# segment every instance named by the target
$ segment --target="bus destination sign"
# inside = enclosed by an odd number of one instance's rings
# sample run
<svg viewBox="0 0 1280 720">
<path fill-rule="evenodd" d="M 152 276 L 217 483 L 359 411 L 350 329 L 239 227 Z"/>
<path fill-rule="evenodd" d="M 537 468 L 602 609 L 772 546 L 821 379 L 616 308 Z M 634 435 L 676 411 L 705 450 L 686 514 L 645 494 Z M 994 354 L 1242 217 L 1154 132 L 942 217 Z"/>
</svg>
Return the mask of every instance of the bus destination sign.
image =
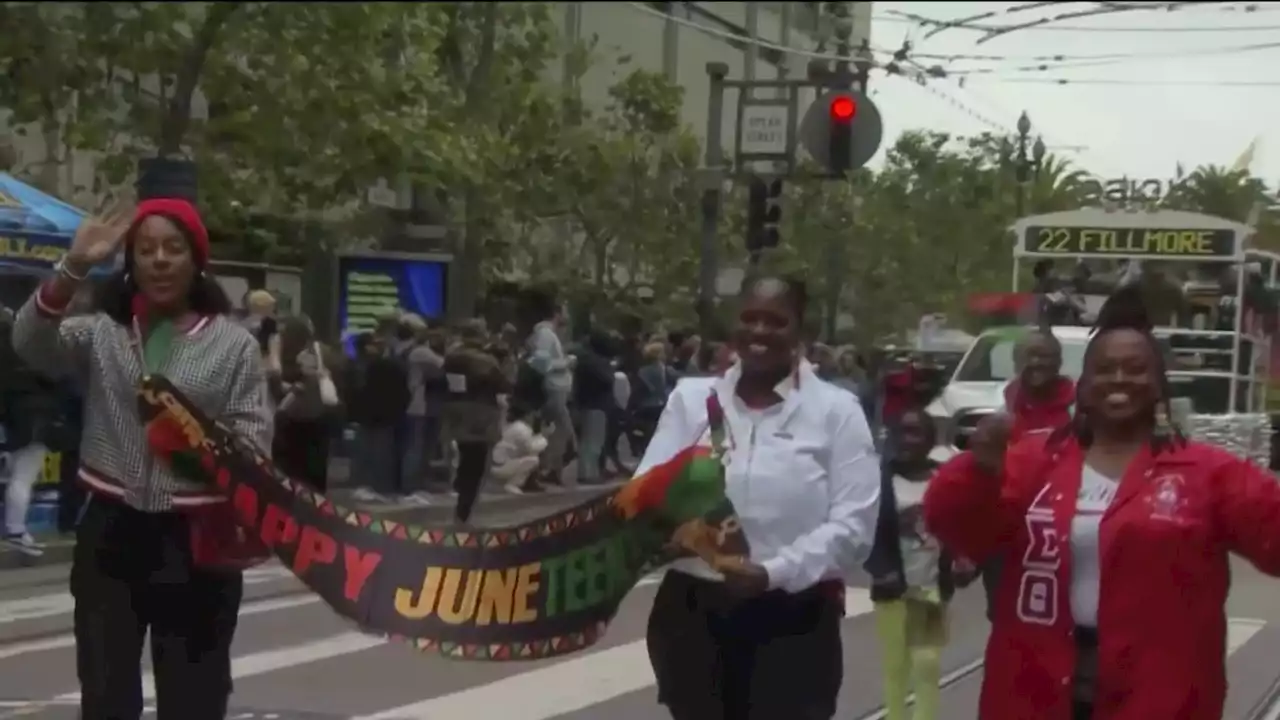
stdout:
<svg viewBox="0 0 1280 720">
<path fill-rule="evenodd" d="M 1112 255 L 1124 257 L 1153 257 L 1203 258 L 1232 257 L 1235 253 L 1235 233 L 1230 229 L 1209 230 L 1154 228 L 1126 228 L 1029 226 L 1025 231 L 1022 241 L 1023 253 L 1035 255 Z"/>
</svg>

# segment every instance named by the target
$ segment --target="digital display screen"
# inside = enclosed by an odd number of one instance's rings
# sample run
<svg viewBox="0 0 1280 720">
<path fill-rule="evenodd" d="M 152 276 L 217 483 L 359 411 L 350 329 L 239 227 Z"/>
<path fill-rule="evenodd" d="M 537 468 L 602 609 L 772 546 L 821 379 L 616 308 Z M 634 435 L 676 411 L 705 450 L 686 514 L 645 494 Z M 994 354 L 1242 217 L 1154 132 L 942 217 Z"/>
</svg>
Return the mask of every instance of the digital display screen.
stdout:
<svg viewBox="0 0 1280 720">
<path fill-rule="evenodd" d="M 1062 227 L 1032 226 L 1026 229 L 1022 241 L 1023 252 L 1035 255 L 1114 255 L 1122 257 L 1207 257 L 1231 257 L 1235 255 L 1235 233 L 1230 230 L 1222 230 Z"/>
<path fill-rule="evenodd" d="M 338 319 L 347 352 L 352 354 L 354 336 L 374 330 L 379 318 L 398 311 L 411 312 L 426 318 L 441 318 L 445 311 L 448 262 L 439 260 L 421 260 L 373 255 L 363 256 L 343 256 L 338 258 L 339 289 Z"/>
</svg>

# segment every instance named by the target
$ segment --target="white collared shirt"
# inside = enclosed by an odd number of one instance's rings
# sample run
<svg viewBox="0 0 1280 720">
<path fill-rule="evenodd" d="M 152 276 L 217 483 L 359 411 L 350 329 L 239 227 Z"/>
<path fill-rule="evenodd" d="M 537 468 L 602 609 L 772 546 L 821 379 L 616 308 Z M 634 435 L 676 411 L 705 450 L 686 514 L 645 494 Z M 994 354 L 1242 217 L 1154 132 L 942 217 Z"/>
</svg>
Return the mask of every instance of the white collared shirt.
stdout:
<svg viewBox="0 0 1280 720">
<path fill-rule="evenodd" d="M 726 493 L 734 505 L 751 549 L 751 559 L 766 568 L 771 587 L 797 593 L 825 579 L 841 579 L 868 556 L 875 533 L 880 491 L 880 466 L 864 414 L 855 395 L 820 380 L 806 361 L 775 389 L 784 401 L 759 411 L 746 408 L 734 391 L 741 370 L 736 365 L 722 378 L 689 378 L 681 380 L 671 395 L 637 473 L 643 473 L 695 442 L 710 443 L 706 406 L 707 395 L 715 391 L 726 416 Z M 709 580 L 721 577 L 698 558 L 683 558 L 671 567 Z"/>
</svg>

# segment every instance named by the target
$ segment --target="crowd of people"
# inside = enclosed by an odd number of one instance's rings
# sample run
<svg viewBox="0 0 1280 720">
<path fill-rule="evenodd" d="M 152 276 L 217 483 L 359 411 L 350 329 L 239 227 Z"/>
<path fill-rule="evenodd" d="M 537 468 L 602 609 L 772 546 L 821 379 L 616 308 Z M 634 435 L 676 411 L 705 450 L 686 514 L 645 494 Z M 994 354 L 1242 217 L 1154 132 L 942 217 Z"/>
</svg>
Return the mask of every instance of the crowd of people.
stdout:
<svg viewBox="0 0 1280 720">
<path fill-rule="evenodd" d="M 888 720 L 905 720 L 913 693 L 915 720 L 933 720 L 939 708 L 940 654 L 947 643 L 948 600 L 981 573 L 987 590 L 991 622 L 979 714 L 985 720 L 1080 720 L 1219 719 L 1224 704 L 1228 554 L 1241 554 L 1269 574 L 1280 575 L 1280 484 L 1263 469 L 1183 436 L 1169 418 L 1165 358 L 1136 285 L 1118 289 L 1098 313 L 1078 383 L 1061 376 L 1061 350 L 1051 331 L 1028 331 L 1018 348 L 1019 378 L 1006 390 L 1006 406 L 979 425 L 967 451 L 940 465 L 929 458 L 937 431 L 924 409 L 937 373 L 918 358 L 869 380 L 855 355 L 803 343 L 807 294 L 801 280 L 759 273 L 745 280 L 734 330 L 724 346 L 665 335 L 631 338 L 596 332 L 577 345 L 561 343 L 561 312 L 549 298 L 530 298 L 528 328 L 490 331 L 479 321 L 446 330 L 405 314 L 351 339 L 354 357 L 322 343 L 305 317 L 277 318 L 269 295 L 253 293 L 241 318 L 208 272 L 209 236 L 193 205 L 162 198 L 83 222 L 67 255 L 12 320 L 10 345 L 38 382 L 71 388 L 84 416 L 72 466 L 88 500 L 78 507 L 71 584 L 82 720 L 138 718 L 142 712 L 140 653 L 149 634 L 158 716 L 164 720 L 221 720 L 231 691 L 231 646 L 243 591 L 241 548 L 226 499 L 158 455 L 138 417 L 136 390 L 145 374 L 162 373 L 199 407 L 272 454 L 289 474 L 324 489 L 334 424 L 355 423 L 354 454 L 368 496 L 409 496 L 447 486 L 457 494 L 457 520 L 467 522 L 486 474 L 521 494 L 564 483 L 564 464 L 575 457 L 579 484 L 631 473 L 616 448 L 626 441 L 641 474 L 708 435 L 713 414 L 724 437 L 722 473 L 750 552 L 720 559 L 683 558 L 669 565 L 653 603 L 646 637 L 660 701 L 675 720 L 830 720 L 844 676 L 841 625 L 846 585 L 860 567 L 871 576 Z M 92 268 L 122 250 L 123 268 L 98 285 L 90 307 L 72 306 Z M 53 413 L 32 412 L 19 441 L 44 448 L 57 434 Z"/>
</svg>

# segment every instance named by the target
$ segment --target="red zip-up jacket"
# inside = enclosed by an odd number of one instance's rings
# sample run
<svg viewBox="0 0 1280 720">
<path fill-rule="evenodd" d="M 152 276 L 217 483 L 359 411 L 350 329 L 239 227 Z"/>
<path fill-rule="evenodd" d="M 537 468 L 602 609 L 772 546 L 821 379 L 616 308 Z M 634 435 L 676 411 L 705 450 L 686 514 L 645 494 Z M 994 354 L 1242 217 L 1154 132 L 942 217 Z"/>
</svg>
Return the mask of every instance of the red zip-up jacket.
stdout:
<svg viewBox="0 0 1280 720">
<path fill-rule="evenodd" d="M 1012 418 L 1010 433 L 1011 442 L 1015 442 L 1028 434 L 1049 432 L 1070 422 L 1072 409 L 1075 399 L 1075 386 L 1073 381 L 1066 377 L 1059 377 L 1043 398 L 1033 398 L 1023 392 L 1021 380 L 1015 380 L 1006 387 L 1004 392 L 1005 408 Z"/>
<path fill-rule="evenodd" d="M 1130 465 L 1100 526 L 1102 587 L 1097 620 L 1099 664 L 1094 720 L 1221 720 L 1226 688 L 1224 650 L 1227 630 L 1224 608 L 1229 586 L 1229 553 L 1241 554 L 1268 575 L 1280 575 L 1280 483 L 1266 471 L 1214 447 L 1194 442 L 1156 455 L 1144 450 Z M 995 621 L 987 646 L 979 716 L 985 720 L 1069 720 L 1076 649 L 1069 599 L 1071 576 L 1070 526 L 1081 481 L 1084 453 L 1072 437 L 1047 447 L 1045 435 L 1031 435 L 1009 449 L 1002 478 L 981 472 L 970 452 L 961 453 L 943 466 L 931 481 L 924 500 L 924 521 L 945 547 L 980 562 L 997 554 L 1004 559 L 994 602 Z"/>
</svg>

